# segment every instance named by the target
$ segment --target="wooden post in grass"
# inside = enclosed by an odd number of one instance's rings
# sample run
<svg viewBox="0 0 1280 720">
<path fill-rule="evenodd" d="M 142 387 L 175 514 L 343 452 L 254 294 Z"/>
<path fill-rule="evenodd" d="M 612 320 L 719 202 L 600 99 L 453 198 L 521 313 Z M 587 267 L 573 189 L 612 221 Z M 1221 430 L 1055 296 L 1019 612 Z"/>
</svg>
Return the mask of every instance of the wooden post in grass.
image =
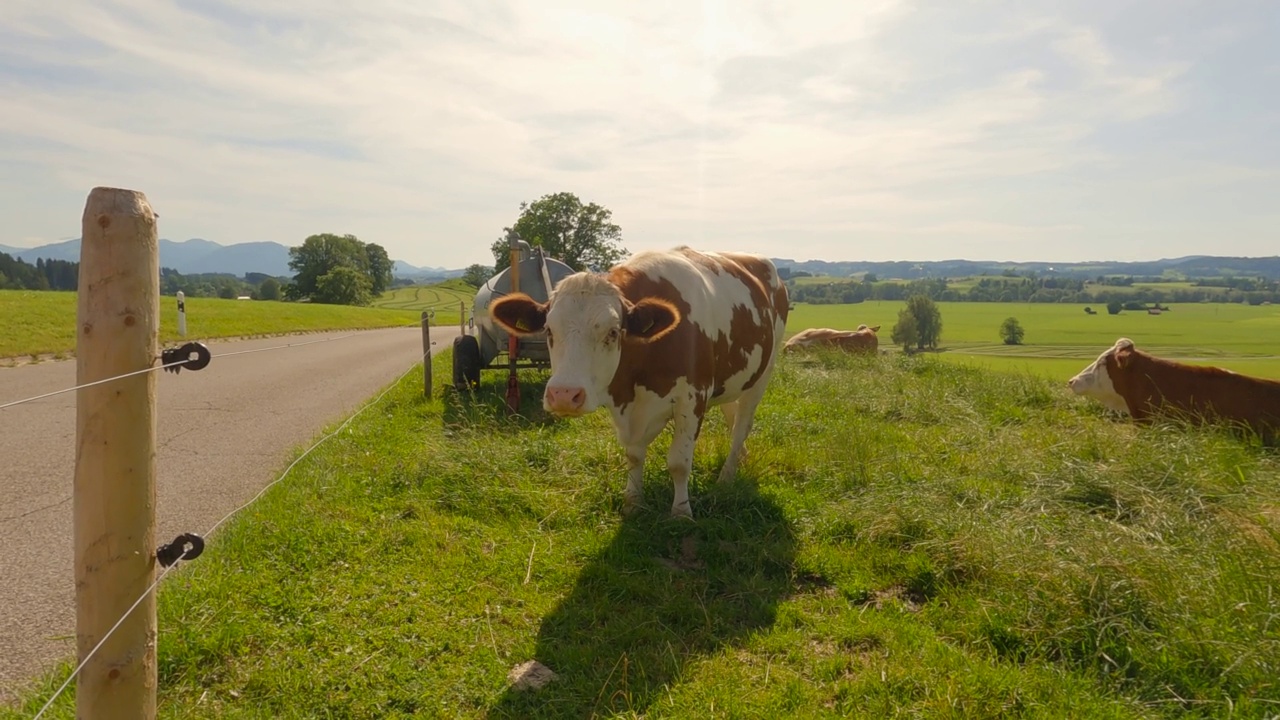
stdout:
<svg viewBox="0 0 1280 720">
<path fill-rule="evenodd" d="M 460 308 L 460 334 L 466 334 L 466 314 L 465 301 L 459 300 Z"/>
<path fill-rule="evenodd" d="M 432 361 L 430 349 L 431 344 L 430 335 L 430 319 L 429 312 L 424 310 L 421 314 L 421 320 L 423 351 L 423 360 L 424 368 L 423 372 L 424 386 L 424 396 L 429 399 L 432 397 Z"/>
<path fill-rule="evenodd" d="M 153 583 L 155 571 L 156 372 L 148 372 L 77 391 L 76 446 L 73 504 L 78 659 L 82 661 Z M 77 314 L 77 385 L 152 367 L 157 357 L 159 302 L 158 242 L 155 215 L 143 192 L 97 186 L 89 193 L 83 215 Z M 76 717 L 150 719 L 156 715 L 156 605 L 153 591 L 132 611 L 83 668 L 77 680 Z"/>
</svg>

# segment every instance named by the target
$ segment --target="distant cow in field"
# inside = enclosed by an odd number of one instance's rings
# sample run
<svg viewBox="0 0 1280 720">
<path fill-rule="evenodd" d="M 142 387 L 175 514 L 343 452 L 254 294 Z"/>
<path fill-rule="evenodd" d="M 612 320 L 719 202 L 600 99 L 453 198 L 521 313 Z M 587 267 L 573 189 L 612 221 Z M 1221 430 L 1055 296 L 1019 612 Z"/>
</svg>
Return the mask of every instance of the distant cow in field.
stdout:
<svg viewBox="0 0 1280 720">
<path fill-rule="evenodd" d="M 815 347 L 836 347 L 852 352 L 862 352 L 874 354 L 878 351 L 878 338 L 876 334 L 881 326 L 869 327 L 863 323 L 856 331 L 838 330 L 827 328 L 812 328 L 801 331 L 784 344 L 784 351 Z"/>
<path fill-rule="evenodd" d="M 1129 338 L 1120 338 L 1113 347 L 1102 353 L 1097 360 L 1067 382 L 1076 394 L 1095 398 L 1111 409 L 1128 414 L 1138 421 L 1145 421 L 1157 414 L 1166 413 L 1195 420 L 1221 420 L 1250 427 L 1267 441 L 1274 440 L 1280 427 L 1280 382 L 1246 376 L 1222 368 L 1193 366 L 1155 357 L 1136 348 Z"/>
<path fill-rule="evenodd" d="M 506 296 L 490 305 L 491 318 L 513 334 L 523 335 L 546 331 L 552 372 L 543 397 L 544 409 L 560 417 L 580 416 L 606 405 L 627 459 L 626 509 L 632 510 L 642 499 L 643 465 L 648 447 L 670 420 L 674 426 L 667 464 L 674 487 L 672 515 L 691 517 L 687 489 L 696 441 L 709 406 L 720 406 L 731 428 L 731 447 L 718 479 L 723 482 L 733 477 L 781 347 L 789 303 L 787 291 L 770 259 L 753 254 L 701 252 L 683 246 L 667 252 L 641 252 L 603 274 L 583 272 L 567 277 L 556 286 L 545 304 L 519 293 Z"/>
</svg>

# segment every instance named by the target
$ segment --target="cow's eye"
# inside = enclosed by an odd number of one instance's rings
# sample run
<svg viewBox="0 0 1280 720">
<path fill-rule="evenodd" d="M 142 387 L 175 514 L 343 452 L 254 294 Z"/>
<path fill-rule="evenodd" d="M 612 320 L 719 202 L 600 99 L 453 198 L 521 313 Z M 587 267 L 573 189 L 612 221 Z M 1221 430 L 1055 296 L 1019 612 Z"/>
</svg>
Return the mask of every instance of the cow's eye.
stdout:
<svg viewBox="0 0 1280 720">
<path fill-rule="evenodd" d="M 607 338 L 610 341 L 615 341 L 619 338 L 620 334 L 620 330 L 617 328 L 613 328 L 608 331 Z"/>
</svg>

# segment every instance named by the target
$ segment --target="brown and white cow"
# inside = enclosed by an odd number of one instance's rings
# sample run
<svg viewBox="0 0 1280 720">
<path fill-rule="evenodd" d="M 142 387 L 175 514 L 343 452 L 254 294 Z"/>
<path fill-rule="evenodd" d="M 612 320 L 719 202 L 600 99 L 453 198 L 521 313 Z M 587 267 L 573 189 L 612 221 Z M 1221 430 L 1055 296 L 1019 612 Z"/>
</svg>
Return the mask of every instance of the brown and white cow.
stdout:
<svg viewBox="0 0 1280 720">
<path fill-rule="evenodd" d="M 834 347 L 853 352 L 862 352 L 874 354 L 878 351 L 878 338 L 876 334 L 881 326 L 870 327 L 861 324 L 856 331 L 839 330 L 828 328 L 811 328 L 799 332 L 784 344 L 783 350 L 787 351 L 815 347 Z"/>
<path fill-rule="evenodd" d="M 787 291 L 771 261 L 754 254 L 702 252 L 681 246 L 672 250 L 641 252 L 602 274 L 579 272 L 560 281 L 545 304 L 521 294 L 508 295 L 490 305 L 491 318 L 517 335 L 546 331 L 552 372 L 542 399 L 545 409 L 562 418 L 583 415 L 603 406 L 609 408 L 619 441 L 625 450 L 629 472 L 625 496 L 628 511 L 642 499 L 643 466 L 647 449 L 670 420 L 674 427 L 667 465 L 674 485 L 672 515 L 691 517 L 687 488 L 696 441 L 709 406 L 720 406 L 731 428 L 731 448 L 719 475 L 720 482 L 733 478 L 782 342 L 789 302 Z"/>
<path fill-rule="evenodd" d="M 1111 409 L 1128 414 L 1136 420 L 1144 421 L 1157 414 L 1166 413 L 1194 420 L 1219 420 L 1246 425 L 1265 439 L 1272 439 L 1280 428 L 1280 382 L 1247 376 L 1220 368 L 1188 365 L 1156 357 L 1137 349 L 1131 339 L 1120 338 L 1093 363 L 1068 381 L 1068 386 L 1077 394 L 1095 398 Z"/>
</svg>

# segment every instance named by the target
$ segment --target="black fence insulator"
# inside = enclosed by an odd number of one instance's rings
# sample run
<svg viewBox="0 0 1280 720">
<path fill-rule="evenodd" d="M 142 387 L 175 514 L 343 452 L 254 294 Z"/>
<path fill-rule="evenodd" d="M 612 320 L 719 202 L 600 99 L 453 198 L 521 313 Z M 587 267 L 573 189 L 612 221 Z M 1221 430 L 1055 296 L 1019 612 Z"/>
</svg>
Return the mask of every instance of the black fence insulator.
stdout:
<svg viewBox="0 0 1280 720">
<path fill-rule="evenodd" d="M 192 371 L 200 370 L 208 365 L 212 357 L 211 353 L 206 346 L 198 342 L 188 342 L 180 347 L 164 349 L 161 353 L 161 361 L 165 370 L 177 374 L 183 367 Z"/>
<path fill-rule="evenodd" d="M 158 548 L 156 552 L 156 558 L 163 567 L 169 567 L 179 560 L 188 561 L 194 559 L 200 555 L 204 548 L 204 541 L 202 537 L 193 533 L 185 533 L 180 535 L 173 541 Z"/>
</svg>

